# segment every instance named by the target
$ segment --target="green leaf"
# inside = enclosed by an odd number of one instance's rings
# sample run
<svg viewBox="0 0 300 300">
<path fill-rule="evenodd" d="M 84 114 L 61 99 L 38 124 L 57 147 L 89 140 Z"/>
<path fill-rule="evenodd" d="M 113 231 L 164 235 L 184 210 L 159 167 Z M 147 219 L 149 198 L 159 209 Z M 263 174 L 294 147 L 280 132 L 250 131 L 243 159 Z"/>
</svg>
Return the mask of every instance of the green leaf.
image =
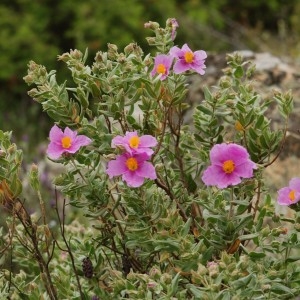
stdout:
<svg viewBox="0 0 300 300">
<path fill-rule="evenodd" d="M 254 274 L 250 273 L 250 274 L 246 276 L 232 282 L 231 285 L 235 290 L 242 289 L 240 288 L 245 288 L 249 286 L 251 281 L 254 277 Z"/>
<path fill-rule="evenodd" d="M 288 294 L 293 295 L 292 290 L 288 287 L 280 283 L 276 282 L 274 282 L 273 284 L 272 282 L 271 291 L 272 291 L 277 294 Z"/>
<path fill-rule="evenodd" d="M 204 94 L 204 97 L 206 101 L 211 102 L 213 99 L 213 97 L 211 93 L 208 88 L 208 87 L 205 86 L 203 90 Z"/>
<path fill-rule="evenodd" d="M 249 257 L 254 260 L 259 260 L 265 257 L 267 255 L 263 252 L 249 252 Z"/>
<path fill-rule="evenodd" d="M 196 109 L 207 115 L 213 115 L 213 113 L 210 109 L 203 105 L 198 105 Z"/>
<path fill-rule="evenodd" d="M 239 236 L 239 240 L 241 241 L 246 240 L 251 240 L 256 237 L 259 237 L 260 235 L 260 233 L 252 233 L 254 234 L 250 234 Z"/>
</svg>

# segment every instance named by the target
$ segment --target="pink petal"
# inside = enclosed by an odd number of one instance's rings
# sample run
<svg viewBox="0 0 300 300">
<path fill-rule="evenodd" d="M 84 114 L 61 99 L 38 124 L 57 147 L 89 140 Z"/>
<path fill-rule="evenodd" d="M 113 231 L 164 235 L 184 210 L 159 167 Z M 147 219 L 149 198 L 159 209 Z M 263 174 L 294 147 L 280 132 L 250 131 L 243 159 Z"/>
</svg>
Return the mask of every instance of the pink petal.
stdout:
<svg viewBox="0 0 300 300">
<path fill-rule="evenodd" d="M 178 58 L 183 56 L 184 54 L 182 50 L 179 47 L 175 46 L 174 46 L 170 49 L 169 54 L 172 56 Z"/>
<path fill-rule="evenodd" d="M 119 135 L 117 136 L 112 139 L 111 146 L 112 148 L 116 148 L 116 146 L 121 145 L 125 144 L 124 143 L 124 137 L 123 137 Z"/>
<path fill-rule="evenodd" d="M 202 61 L 206 59 L 207 58 L 207 54 L 206 52 L 202 50 L 199 50 L 194 52 L 194 56 L 196 61 L 202 60 Z"/>
<path fill-rule="evenodd" d="M 57 159 L 64 153 L 64 149 L 59 145 L 57 143 L 51 142 L 50 142 L 47 149 L 47 154 L 49 157 L 49 158 L 53 159 Z"/>
<path fill-rule="evenodd" d="M 85 146 L 91 143 L 93 141 L 87 137 L 83 135 L 77 135 L 79 136 L 75 136 L 75 137 L 72 141 L 71 146 L 70 148 L 64 149 L 64 151 L 70 153 L 74 154 L 75 153 L 83 146 Z"/>
<path fill-rule="evenodd" d="M 210 166 L 205 170 L 203 174 L 202 179 L 205 184 L 205 185 L 212 186 L 216 186 L 219 188 L 225 188 L 231 185 L 235 185 L 240 183 L 241 179 L 236 175 L 234 173 L 230 174 L 226 174 L 219 166 L 211 165 L 213 166 Z"/>
<path fill-rule="evenodd" d="M 145 160 L 149 159 L 154 152 L 152 149 L 144 147 L 140 148 L 138 148 L 135 150 L 134 151 L 135 154 L 143 154 L 143 153 L 147 155 L 147 158 Z"/>
<path fill-rule="evenodd" d="M 235 144 L 231 144 L 221 143 L 223 144 L 218 144 L 214 145 L 210 152 L 210 159 L 212 164 L 224 165 L 223 164 L 224 162 L 228 160 L 233 160 L 236 166 L 237 165 L 242 164 L 249 159 L 249 155 L 245 148 L 239 145 Z"/>
<path fill-rule="evenodd" d="M 155 168 L 150 162 L 145 161 L 136 171 L 136 174 L 141 177 L 150 178 L 148 179 L 153 179 L 153 180 L 157 178 Z"/>
<path fill-rule="evenodd" d="M 204 71 L 202 66 L 198 66 L 200 67 L 194 65 L 194 63 L 191 67 L 191 69 L 192 69 L 196 72 L 201 75 L 204 75 L 205 73 L 205 71 Z"/>
<path fill-rule="evenodd" d="M 205 70 L 204 70 L 206 67 L 202 61 L 196 61 L 192 63 L 191 66 L 192 69 L 201 75 L 204 75 L 205 74 Z"/>
<path fill-rule="evenodd" d="M 278 200 L 277 198 L 278 204 L 288 206 L 286 205 L 290 205 L 293 203 L 290 201 L 289 194 L 291 191 L 292 190 L 288 187 L 285 187 L 278 190 Z"/>
<path fill-rule="evenodd" d="M 257 167 L 255 163 L 249 160 L 244 163 L 236 166 L 234 173 L 235 173 L 239 176 L 243 178 L 249 178 L 253 177 L 253 169 L 256 169 Z"/>
<path fill-rule="evenodd" d="M 135 153 L 134 156 L 135 157 L 137 161 L 139 166 L 143 165 L 144 162 L 149 159 L 149 155 L 143 150 L 143 151 L 140 152 L 142 153 Z M 145 149 L 147 149 L 146 147 Z"/>
<path fill-rule="evenodd" d="M 92 144 L 92 140 L 91 139 L 84 135 L 80 135 L 76 136 L 73 142 L 79 145 L 80 146 L 86 146 L 90 144 L 91 142 Z"/>
<path fill-rule="evenodd" d="M 294 178 L 290 180 L 289 185 L 290 188 L 295 190 L 299 192 L 300 192 L 300 178 Z"/>
<path fill-rule="evenodd" d="M 123 155 L 119 155 L 121 156 L 117 156 L 116 160 L 110 160 L 112 161 L 108 162 L 108 166 L 106 172 L 109 176 L 110 178 L 121 175 L 128 171 L 127 167 L 126 166 L 126 157 Z"/>
<path fill-rule="evenodd" d="M 137 187 L 141 186 L 144 182 L 144 178 L 137 175 L 136 172 L 133 172 L 129 171 L 125 173 L 124 173 L 122 177 L 122 178 L 128 185 L 129 186 L 133 187 Z"/>
<path fill-rule="evenodd" d="M 190 65 L 188 64 L 183 60 L 179 60 L 177 61 L 176 61 L 173 67 L 173 70 L 175 74 L 179 74 L 189 70 L 190 69 Z"/>
<path fill-rule="evenodd" d="M 50 141 L 53 142 L 61 143 L 61 140 L 63 137 L 64 136 L 62 130 L 56 125 L 54 125 L 51 129 L 49 135 Z"/>
<path fill-rule="evenodd" d="M 156 138 L 150 135 L 144 135 L 140 137 L 140 146 L 143 147 L 155 147 L 157 145 L 157 141 Z"/>
<path fill-rule="evenodd" d="M 128 131 L 125 133 L 125 137 L 124 137 L 126 141 L 129 141 L 129 139 L 135 136 L 138 136 L 138 133 L 136 131 L 128 132 Z"/>
<path fill-rule="evenodd" d="M 188 52 L 193 52 L 186 43 L 182 46 L 181 50 L 185 53 Z"/>
<path fill-rule="evenodd" d="M 68 136 L 69 137 L 73 140 L 76 138 L 77 134 L 77 133 L 76 131 L 72 131 L 69 127 L 66 127 L 64 131 L 64 136 Z"/>
</svg>

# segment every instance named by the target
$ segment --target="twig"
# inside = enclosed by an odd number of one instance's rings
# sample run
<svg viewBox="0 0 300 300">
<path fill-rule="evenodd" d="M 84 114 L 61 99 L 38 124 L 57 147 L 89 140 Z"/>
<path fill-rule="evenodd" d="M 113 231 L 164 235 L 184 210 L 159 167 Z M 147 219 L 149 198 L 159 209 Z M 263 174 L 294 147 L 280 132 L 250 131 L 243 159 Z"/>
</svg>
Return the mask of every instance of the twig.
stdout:
<svg viewBox="0 0 300 300">
<path fill-rule="evenodd" d="M 56 204 L 55 208 L 58 218 L 59 225 L 61 233 L 64 243 L 67 248 L 67 251 L 70 256 L 72 267 L 74 271 L 75 276 L 77 283 L 78 289 L 80 294 L 80 298 L 83 300 L 84 300 L 84 294 L 83 294 L 79 278 L 75 264 L 75 260 L 70 246 L 67 240 L 66 239 L 64 227 L 65 227 L 65 198 L 63 201 L 63 210 L 62 221 L 59 214 L 57 203 L 58 205 L 57 198 L 57 192 L 55 189 L 56 199 Z"/>
</svg>

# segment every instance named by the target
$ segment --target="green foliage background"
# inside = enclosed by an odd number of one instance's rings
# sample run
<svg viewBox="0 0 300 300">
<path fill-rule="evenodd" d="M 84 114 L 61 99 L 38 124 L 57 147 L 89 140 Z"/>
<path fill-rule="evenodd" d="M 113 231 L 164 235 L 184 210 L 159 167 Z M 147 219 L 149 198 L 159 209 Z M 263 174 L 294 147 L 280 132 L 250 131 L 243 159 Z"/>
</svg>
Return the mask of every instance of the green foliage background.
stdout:
<svg viewBox="0 0 300 300">
<path fill-rule="evenodd" d="M 27 145 L 36 144 L 36 139 L 41 140 L 47 135 L 50 126 L 38 107 L 27 97 L 27 88 L 22 79 L 26 72 L 28 62 L 33 58 L 40 64 L 47 65 L 49 69 L 61 69 L 62 64 L 54 61 L 53 57 L 75 48 L 84 52 L 87 47 L 89 51 L 89 59 L 93 60 L 96 51 L 101 50 L 106 51 L 108 42 L 118 44 L 120 48 L 133 41 L 137 42 L 145 51 L 149 50 L 144 37 L 143 24 L 150 20 L 155 20 L 159 23 L 163 23 L 168 17 L 175 17 L 181 26 L 176 42 L 179 46 L 187 41 L 193 49 L 203 49 L 209 52 L 225 52 L 242 49 L 277 51 L 281 54 L 296 55 L 300 45 L 299 41 L 300 29 L 298 16 L 300 9 L 300 3 L 296 0 L 285 1 L 281 0 L 247 0 L 243 1 L 223 0 L 170 0 L 166 1 L 150 0 L 139 1 L 135 0 L 126 1 L 122 0 L 89 0 L 85 1 L 73 0 L 2 0 L 0 6 L 0 107 L 1 111 L 0 120 L 0 128 L 4 130 L 13 130 L 14 137 L 25 141 Z M 34 136 L 34 141 L 26 139 L 30 136 Z M 64 79 L 67 74 L 61 73 Z"/>
</svg>

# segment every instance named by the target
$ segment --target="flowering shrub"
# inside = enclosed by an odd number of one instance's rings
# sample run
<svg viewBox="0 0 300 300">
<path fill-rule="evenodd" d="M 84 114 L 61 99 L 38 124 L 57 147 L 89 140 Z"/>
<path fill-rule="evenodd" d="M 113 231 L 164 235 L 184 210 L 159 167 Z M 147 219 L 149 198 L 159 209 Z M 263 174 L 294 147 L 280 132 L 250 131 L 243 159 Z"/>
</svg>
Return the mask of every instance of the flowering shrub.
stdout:
<svg viewBox="0 0 300 300">
<path fill-rule="evenodd" d="M 38 167 L 34 164 L 28 176 L 39 201 L 40 210 L 32 214 L 22 194 L 22 184 L 19 173 L 22 161 L 22 153 L 11 141 L 11 134 L 0 130 L 0 193 L 2 208 L 8 214 L 6 227 L 2 228 L 1 249 L 1 298 L 18 299 L 278 299 L 291 299 L 300 294 L 299 231 L 299 179 L 293 179 L 287 188 L 279 189 L 278 203 L 265 184 L 264 170 L 276 161 L 284 145 L 288 119 L 293 107 L 292 93 L 275 92 L 273 99 L 263 99 L 252 85 L 251 78 L 255 67 L 236 53 L 228 55 L 228 67 L 216 88 L 205 88 L 204 100 L 198 104 L 193 114 L 193 124 L 186 124 L 183 116 L 187 106 L 184 100 L 188 87 L 186 77 L 192 74 L 205 75 L 205 50 L 192 51 L 186 43 L 181 49 L 173 44 L 178 24 L 175 19 L 168 19 L 165 28 L 154 22 L 149 22 L 144 26 L 154 34 L 146 39 L 157 51 L 155 55 L 146 54 L 133 42 L 120 53 L 116 45 L 109 43 L 107 52 L 98 52 L 92 66 L 85 64 L 88 54 L 75 49 L 58 57 L 70 70 L 73 82 L 57 82 L 55 73 L 32 61 L 28 64 L 28 74 L 24 79 L 30 85 L 35 85 L 28 93 L 56 123 L 51 130 L 47 155 L 56 163 L 64 166 L 64 171 L 53 179 L 56 197 L 53 209 L 58 217 L 51 221 L 41 194 Z M 284 122 L 283 129 L 272 130 L 266 111 L 271 103 L 277 105 Z M 274 209 L 279 205 L 290 205 L 292 218 Z"/>
</svg>

